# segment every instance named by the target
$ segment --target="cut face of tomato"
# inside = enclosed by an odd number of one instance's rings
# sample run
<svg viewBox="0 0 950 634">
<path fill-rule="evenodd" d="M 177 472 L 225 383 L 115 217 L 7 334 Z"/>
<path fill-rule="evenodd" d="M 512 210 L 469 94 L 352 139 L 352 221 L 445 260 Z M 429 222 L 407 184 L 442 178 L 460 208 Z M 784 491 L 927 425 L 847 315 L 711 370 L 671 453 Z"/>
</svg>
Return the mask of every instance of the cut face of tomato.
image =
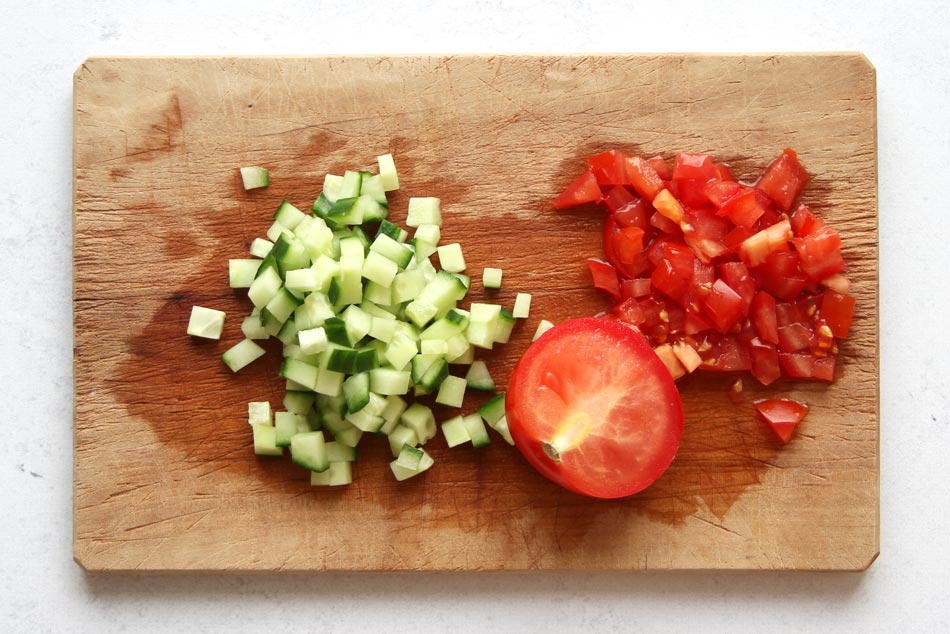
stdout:
<svg viewBox="0 0 950 634">
<path fill-rule="evenodd" d="M 611 150 L 589 157 L 588 160 L 589 171 L 593 173 L 599 185 L 603 186 L 610 185 L 623 185 L 629 183 L 629 178 L 627 174 L 626 162 L 627 158 L 623 153 L 615 150 Z"/>
<path fill-rule="evenodd" d="M 577 493 L 600 498 L 617 498 L 637 493 L 656 481 L 674 459 L 683 431 L 683 413 L 680 398 L 670 374 L 641 334 L 617 322 L 596 318 L 584 318 L 567 321 L 549 330 L 530 346 L 512 372 L 506 398 L 508 425 L 516 445 L 528 461 L 545 477 Z"/>
<path fill-rule="evenodd" d="M 755 401 L 755 409 L 762 420 L 767 423 L 780 441 L 784 444 L 789 442 L 797 427 L 809 410 L 808 404 L 788 399 L 763 399 Z"/>
<path fill-rule="evenodd" d="M 799 163 L 796 153 L 790 149 L 785 149 L 781 155 L 769 166 L 756 187 L 768 196 L 782 211 L 788 211 L 794 202 L 802 188 L 808 180 L 808 175 Z"/>
</svg>

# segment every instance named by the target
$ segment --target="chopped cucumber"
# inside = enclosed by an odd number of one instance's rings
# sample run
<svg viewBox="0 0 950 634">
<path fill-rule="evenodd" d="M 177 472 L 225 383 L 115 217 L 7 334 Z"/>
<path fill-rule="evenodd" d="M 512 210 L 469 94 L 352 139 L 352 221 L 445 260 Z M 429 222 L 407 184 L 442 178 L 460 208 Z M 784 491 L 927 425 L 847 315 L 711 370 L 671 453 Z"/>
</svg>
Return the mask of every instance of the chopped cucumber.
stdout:
<svg viewBox="0 0 950 634">
<path fill-rule="evenodd" d="M 490 374 L 485 362 L 481 360 L 476 360 L 470 366 L 465 378 L 468 387 L 476 390 L 493 392 L 496 388 L 495 383 Z"/>
<path fill-rule="evenodd" d="M 245 339 L 236 344 L 222 354 L 222 360 L 233 372 L 237 372 L 265 354 L 265 350 L 250 339 Z"/>
<path fill-rule="evenodd" d="M 197 306 L 193 306 L 190 316 L 187 329 L 187 334 L 193 336 L 217 340 L 220 339 L 222 333 L 226 315 L 223 311 Z"/>
<path fill-rule="evenodd" d="M 543 334 L 555 326 L 553 323 L 547 320 L 541 320 L 538 325 L 535 333 L 531 341 L 535 341 L 543 335 Z"/>
<path fill-rule="evenodd" d="M 516 296 L 512 313 L 515 318 L 525 318 L 529 317 L 532 296 L 531 294 L 518 292 Z"/>
<path fill-rule="evenodd" d="M 487 289 L 500 289 L 502 285 L 502 279 L 503 271 L 499 268 L 486 267 L 483 271 L 483 286 Z"/>
<path fill-rule="evenodd" d="M 366 432 L 387 436 L 394 459 L 389 466 L 398 481 L 430 469 L 434 460 L 420 447 L 436 435 L 438 426 L 432 409 L 420 403 L 407 403 L 405 395 L 433 394 L 437 403 L 461 408 L 466 389 L 493 391 L 496 386 L 484 362 L 475 358 L 476 350 L 507 342 L 517 317 L 527 316 L 531 296 L 519 294 L 512 313 L 496 304 L 475 303 L 465 309 L 460 306 L 472 283 L 460 243 L 442 244 L 441 200 L 433 197 L 409 198 L 406 225 L 414 229 L 411 241 L 408 231 L 390 221 L 387 193 L 400 187 L 391 153 L 377 157 L 379 174 L 350 169 L 339 175 L 327 174 L 312 207 L 301 209 L 284 199 L 278 206 L 263 237 L 252 240 L 249 258 L 234 258 L 228 264 L 228 286 L 245 289 L 254 309 L 240 324 L 244 339 L 224 353 L 222 360 L 235 372 L 265 353 L 253 340 L 276 337 L 283 343 L 283 360 L 279 373 L 285 384 L 284 411 L 273 413 L 267 400 L 248 404 L 248 422 L 252 427 L 256 454 L 279 456 L 288 445 L 293 462 L 310 470 L 313 486 L 332 486 L 350 483 L 356 446 Z M 510 443 L 503 398 L 495 397 L 473 414 L 451 418 L 441 425 L 451 447 L 468 441 L 479 447 L 489 442 L 483 419 Z M 188 335 L 220 338 L 225 314 L 194 306 Z M 501 287 L 501 269 L 485 268 L 481 279 L 486 289 Z M 270 183 L 265 169 L 252 168 L 241 173 L 258 178 L 257 187 Z M 449 375 L 449 363 L 470 365 L 464 378 Z"/>
<path fill-rule="evenodd" d="M 240 173 L 245 191 L 246 190 L 265 187 L 269 185 L 269 172 L 266 168 L 258 166 L 240 167 Z"/>
</svg>

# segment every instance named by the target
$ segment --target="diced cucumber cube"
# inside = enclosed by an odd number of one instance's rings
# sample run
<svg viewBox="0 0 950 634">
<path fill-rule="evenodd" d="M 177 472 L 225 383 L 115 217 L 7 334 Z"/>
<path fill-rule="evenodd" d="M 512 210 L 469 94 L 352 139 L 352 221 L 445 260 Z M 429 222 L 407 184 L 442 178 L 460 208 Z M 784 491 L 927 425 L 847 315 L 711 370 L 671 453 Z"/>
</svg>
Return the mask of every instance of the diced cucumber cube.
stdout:
<svg viewBox="0 0 950 634">
<path fill-rule="evenodd" d="M 375 251 L 370 251 L 363 262 L 362 277 L 385 287 L 391 287 L 394 279 L 399 270 L 397 264 L 383 255 Z"/>
<path fill-rule="evenodd" d="M 436 432 L 436 423 L 434 415 L 430 408 L 420 403 L 414 403 L 402 413 L 400 420 L 401 424 L 413 430 L 420 443 L 423 444 L 435 436 Z"/>
<path fill-rule="evenodd" d="M 233 372 L 237 372 L 265 354 L 265 350 L 250 339 L 245 339 L 230 348 L 222 354 L 222 360 Z"/>
<path fill-rule="evenodd" d="M 402 447 L 405 443 L 411 446 L 418 446 L 419 440 L 415 432 L 411 429 L 399 423 L 388 436 L 391 450 L 394 458 L 398 457 Z"/>
<path fill-rule="evenodd" d="M 220 339 L 222 333 L 226 315 L 224 311 L 202 307 L 197 305 L 192 308 L 187 328 L 187 335 L 216 340 Z"/>
<path fill-rule="evenodd" d="M 316 271 L 311 268 L 302 268 L 288 271 L 285 277 L 285 286 L 288 290 L 307 293 L 318 290 L 318 276 Z"/>
<path fill-rule="evenodd" d="M 448 351 L 448 345 L 445 340 L 437 339 L 421 339 L 420 344 L 420 350 L 422 354 L 431 355 L 446 355 Z"/>
<path fill-rule="evenodd" d="M 467 386 L 473 389 L 481 391 L 494 391 L 496 387 L 495 383 L 490 374 L 485 362 L 481 360 L 476 360 L 471 365 L 466 375 L 465 379 Z"/>
<path fill-rule="evenodd" d="M 283 412 L 276 412 L 274 416 L 274 425 L 276 432 L 276 446 L 283 447 L 289 446 L 294 435 L 297 434 L 299 426 L 297 422 L 302 421 L 305 426 L 306 424 L 305 418 L 292 412 L 281 411 Z"/>
<path fill-rule="evenodd" d="M 390 236 L 382 233 L 377 235 L 370 247 L 370 252 L 378 253 L 394 263 L 400 269 L 405 269 L 409 264 L 413 256 L 413 251 L 407 246 L 399 242 Z"/>
<path fill-rule="evenodd" d="M 260 424 L 252 424 L 254 453 L 258 455 L 273 456 L 279 456 L 283 454 L 283 448 L 277 445 L 277 439 L 276 428 L 270 425 Z"/>
<path fill-rule="evenodd" d="M 272 412 L 270 403 L 267 400 L 262 402 L 248 402 L 248 421 L 250 425 L 261 424 L 268 425 L 272 425 Z"/>
<path fill-rule="evenodd" d="M 352 480 L 351 462 L 330 462 L 327 470 L 321 472 L 311 471 L 310 482 L 311 486 L 341 486 L 350 484 Z"/>
<path fill-rule="evenodd" d="M 255 238 L 251 243 L 249 251 L 250 255 L 259 258 L 264 258 L 270 253 L 273 247 L 273 242 L 263 238 Z"/>
<path fill-rule="evenodd" d="M 390 467 L 397 481 L 402 481 L 418 475 L 429 469 L 435 462 L 428 453 L 421 449 L 422 453 L 418 465 L 415 469 L 410 469 L 398 464 L 398 458 L 390 463 Z"/>
<path fill-rule="evenodd" d="M 478 408 L 477 412 L 485 421 L 488 425 L 494 427 L 498 420 L 505 416 L 505 393 L 503 392 L 495 396 Z"/>
<path fill-rule="evenodd" d="M 260 267 L 262 262 L 258 259 L 229 259 L 229 288 L 249 288 L 253 282 Z"/>
<path fill-rule="evenodd" d="M 466 385 L 466 380 L 459 377 L 449 375 L 445 377 L 440 386 L 435 402 L 452 407 L 461 407 L 463 402 Z"/>
<path fill-rule="evenodd" d="M 424 224 L 430 224 L 442 227 L 441 208 L 440 198 L 432 197 L 413 197 L 409 199 L 406 224 L 407 226 L 416 228 Z"/>
<path fill-rule="evenodd" d="M 344 380 L 342 387 L 344 396 L 347 404 L 347 411 L 350 413 L 357 412 L 363 409 L 370 402 L 369 377 L 369 373 L 361 373 L 352 375 Z"/>
<path fill-rule="evenodd" d="M 511 435 L 506 417 L 503 416 L 491 427 L 502 436 L 509 445 L 515 445 L 514 441 Z"/>
<path fill-rule="evenodd" d="M 322 326 L 301 331 L 298 331 L 297 337 L 301 350 L 304 354 L 317 354 L 327 349 L 328 345 L 328 340 L 325 329 Z"/>
<path fill-rule="evenodd" d="M 407 408 L 407 402 L 397 395 L 389 395 L 386 399 L 386 403 L 380 415 L 384 418 L 384 426 L 378 431 L 386 435 L 390 434 L 399 422 L 402 414 Z"/>
<path fill-rule="evenodd" d="M 450 448 L 455 447 L 471 440 L 467 428 L 464 423 L 463 418 L 460 414 L 441 423 L 441 427 L 442 433 L 445 438 L 447 444 Z"/>
<path fill-rule="evenodd" d="M 500 289 L 502 284 L 502 279 L 503 271 L 499 268 L 486 267 L 483 271 L 483 286 L 487 289 Z"/>
<path fill-rule="evenodd" d="M 441 267 L 445 271 L 452 273 L 456 273 L 464 271 L 466 266 L 460 243 L 449 243 L 449 244 L 438 246 L 437 251 Z"/>
<path fill-rule="evenodd" d="M 421 460 L 424 453 L 423 449 L 404 444 L 395 462 L 399 466 L 411 471 L 417 471 Z"/>
<path fill-rule="evenodd" d="M 331 464 L 335 462 L 353 462 L 356 458 L 356 452 L 355 448 L 344 445 L 336 441 L 325 442 L 328 460 Z"/>
<path fill-rule="evenodd" d="M 532 295 L 527 293 L 517 293 L 512 312 L 512 315 L 516 318 L 526 318 L 529 316 L 531 303 Z"/>
<path fill-rule="evenodd" d="M 269 185 L 269 172 L 267 168 L 256 166 L 240 167 L 240 173 L 245 191 L 246 190 L 265 187 Z"/>
<path fill-rule="evenodd" d="M 482 447 L 490 444 L 490 438 L 480 415 L 476 413 L 464 416 L 461 418 L 474 447 Z"/>
<path fill-rule="evenodd" d="M 330 370 L 326 368 L 320 368 L 316 382 L 313 387 L 314 391 L 320 394 L 324 394 L 330 396 L 336 396 L 341 394 L 343 381 L 345 376 L 343 373 Z"/>
<path fill-rule="evenodd" d="M 535 341 L 543 335 L 543 334 L 555 326 L 553 323 L 547 320 L 541 320 L 538 325 L 534 335 L 531 341 Z"/>
<path fill-rule="evenodd" d="M 287 358 L 283 363 L 280 370 L 280 376 L 312 389 L 316 385 L 318 378 L 319 368 L 294 358 Z"/>
<path fill-rule="evenodd" d="M 309 390 L 304 391 L 287 391 L 282 402 L 287 411 L 305 417 L 310 410 L 311 412 L 315 399 L 315 394 Z M 307 428 L 302 431 L 310 431 L 308 423 Z"/>
<path fill-rule="evenodd" d="M 377 157 L 377 161 L 379 169 L 379 176 L 381 180 L 384 191 L 388 192 L 398 190 L 399 186 L 398 175 L 392 154 L 386 154 Z"/>
<path fill-rule="evenodd" d="M 248 292 L 248 296 L 255 307 L 262 308 L 270 302 L 282 287 L 283 282 L 277 270 L 273 268 L 268 268 L 262 272 L 260 272 L 249 288 Z"/>
<path fill-rule="evenodd" d="M 391 368 L 375 368 L 369 372 L 370 384 L 370 390 L 378 394 L 387 395 L 400 395 L 407 394 L 409 390 L 410 376 L 410 371 L 402 371 Z"/>
<path fill-rule="evenodd" d="M 373 316 L 371 322 L 370 330 L 368 334 L 375 339 L 382 342 L 387 343 L 391 342 L 396 331 L 396 323 L 395 319 L 389 319 Z"/>
<path fill-rule="evenodd" d="M 416 229 L 413 235 L 413 239 L 417 242 L 423 242 L 437 247 L 441 239 L 441 229 L 440 225 L 434 224 L 421 224 Z"/>
<path fill-rule="evenodd" d="M 283 200 L 274 214 L 273 218 L 291 230 L 295 229 L 306 216 L 302 211 L 286 200 Z"/>
</svg>

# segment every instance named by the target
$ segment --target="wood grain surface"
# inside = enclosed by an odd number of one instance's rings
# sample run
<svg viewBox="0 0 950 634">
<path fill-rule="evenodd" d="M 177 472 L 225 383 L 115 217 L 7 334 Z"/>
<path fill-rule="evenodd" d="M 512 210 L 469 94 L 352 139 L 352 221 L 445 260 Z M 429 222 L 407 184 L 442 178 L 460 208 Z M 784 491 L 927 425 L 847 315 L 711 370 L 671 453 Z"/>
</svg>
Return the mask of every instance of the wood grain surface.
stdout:
<svg viewBox="0 0 950 634">
<path fill-rule="evenodd" d="M 666 569 L 767 569 L 862 570 L 875 559 L 879 546 L 879 427 L 876 122 L 875 71 L 860 54 L 753 56 L 434 57 L 157 59 L 89 59 L 75 73 L 74 178 L 75 457 L 74 490 L 75 558 L 88 571 Z M 443 202 L 445 240 L 462 242 L 470 272 L 479 277 L 485 265 L 504 268 L 504 288 L 495 297 L 509 306 L 518 290 L 535 294 L 531 318 L 518 326 L 509 345 L 484 356 L 501 387 L 542 317 L 556 321 L 600 312 L 608 303 L 591 290 L 582 261 L 601 253 L 599 219 L 588 211 L 554 212 L 549 201 L 583 168 L 585 156 L 610 147 L 648 154 L 707 150 L 727 161 L 739 177 L 753 179 L 786 145 L 794 148 L 813 177 L 803 198 L 842 234 L 858 309 L 851 338 L 843 345 L 838 379 L 832 386 L 783 381 L 766 390 L 750 385 L 746 403 L 730 403 L 722 376 L 691 376 L 682 383 L 687 428 L 675 463 L 652 488 L 627 500 L 593 501 L 561 490 L 538 475 L 496 435 L 488 448 L 447 450 L 439 437 L 427 445 L 437 463 L 424 477 L 396 484 L 388 470 L 388 446 L 374 437 L 363 440 L 351 487 L 331 490 L 309 487 L 308 474 L 285 459 L 258 459 L 252 452 L 245 403 L 263 398 L 280 407 L 279 349 L 235 376 L 218 360 L 221 352 L 240 339 L 240 320 L 250 309 L 245 296 L 228 288 L 227 259 L 244 256 L 251 240 L 265 232 L 281 199 L 309 207 L 327 172 L 374 167 L 375 155 L 393 152 L 403 188 L 392 197 L 392 219 L 402 222 L 409 196 L 439 196 Z M 766 394 L 804 398 L 812 408 L 793 443 L 781 448 L 753 414 L 751 400 Z M 194 304 L 226 310 L 228 316 L 222 341 L 199 341 L 184 334 Z M 236 167 L 252 164 L 270 168 L 271 186 L 245 193 Z"/>
</svg>

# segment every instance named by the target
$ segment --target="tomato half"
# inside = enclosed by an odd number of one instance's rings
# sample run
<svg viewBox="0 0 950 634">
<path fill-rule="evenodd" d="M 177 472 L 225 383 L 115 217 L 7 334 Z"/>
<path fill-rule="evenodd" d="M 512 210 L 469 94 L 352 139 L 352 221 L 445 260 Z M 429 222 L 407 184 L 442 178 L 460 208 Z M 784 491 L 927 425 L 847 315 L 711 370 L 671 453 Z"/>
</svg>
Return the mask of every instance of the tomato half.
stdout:
<svg viewBox="0 0 950 634">
<path fill-rule="evenodd" d="M 542 475 L 574 492 L 598 498 L 617 498 L 637 493 L 656 481 L 670 465 L 680 444 L 684 422 L 681 400 L 669 372 L 640 333 L 620 323 L 600 318 L 581 318 L 560 323 L 533 342 L 511 373 L 506 399 L 507 418 L 511 435 L 522 454 Z"/>
</svg>

